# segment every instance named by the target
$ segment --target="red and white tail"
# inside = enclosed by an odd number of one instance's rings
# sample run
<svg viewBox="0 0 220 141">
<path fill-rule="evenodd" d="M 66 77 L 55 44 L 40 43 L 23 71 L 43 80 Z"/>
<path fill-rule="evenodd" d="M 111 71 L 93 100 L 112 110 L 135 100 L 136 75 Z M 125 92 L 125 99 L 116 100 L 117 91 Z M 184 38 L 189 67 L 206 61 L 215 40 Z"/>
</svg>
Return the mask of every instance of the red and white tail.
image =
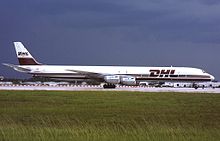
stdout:
<svg viewBox="0 0 220 141">
<path fill-rule="evenodd" d="M 14 44 L 18 60 L 20 65 L 42 65 L 36 61 L 24 46 L 21 42 L 14 42 Z"/>
</svg>

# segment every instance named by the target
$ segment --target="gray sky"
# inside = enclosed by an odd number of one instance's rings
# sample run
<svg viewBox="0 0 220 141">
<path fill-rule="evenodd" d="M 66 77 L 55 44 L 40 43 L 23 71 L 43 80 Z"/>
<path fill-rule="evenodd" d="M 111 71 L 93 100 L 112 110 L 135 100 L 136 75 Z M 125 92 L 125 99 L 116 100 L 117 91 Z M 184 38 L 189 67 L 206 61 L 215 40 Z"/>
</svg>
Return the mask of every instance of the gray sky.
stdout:
<svg viewBox="0 0 220 141">
<path fill-rule="evenodd" d="M 0 63 L 9 63 L 18 64 L 13 45 L 13 41 L 21 41 L 38 61 L 47 64 L 84 65 L 123 65 L 146 66 L 186 66 L 202 68 L 212 74 L 220 81 L 220 65 L 218 62 L 220 59 L 220 0 L 121 0 L 32 0 L 0 0 Z M 0 75 L 8 77 L 26 77 L 28 76 L 1 65 L 0 68 Z"/>
</svg>

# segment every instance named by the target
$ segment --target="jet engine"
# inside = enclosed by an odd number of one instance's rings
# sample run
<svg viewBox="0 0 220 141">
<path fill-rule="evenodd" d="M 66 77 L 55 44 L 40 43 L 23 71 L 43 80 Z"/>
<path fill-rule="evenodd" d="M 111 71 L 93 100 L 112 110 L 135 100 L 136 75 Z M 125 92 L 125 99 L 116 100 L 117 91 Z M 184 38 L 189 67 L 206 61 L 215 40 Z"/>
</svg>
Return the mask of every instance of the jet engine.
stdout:
<svg viewBox="0 0 220 141">
<path fill-rule="evenodd" d="M 108 75 L 110 76 L 105 76 L 104 79 L 107 83 L 114 84 L 119 84 L 120 82 L 120 76 L 118 75 Z"/>
<path fill-rule="evenodd" d="M 136 85 L 136 81 L 135 77 L 131 76 L 123 75 L 124 76 L 120 75 L 108 75 L 110 76 L 105 76 L 104 79 L 107 83 L 113 84 L 117 84 L 132 85 Z"/>
<path fill-rule="evenodd" d="M 128 85 L 136 85 L 136 81 L 135 77 L 131 76 L 125 76 L 121 77 L 121 84 Z"/>
</svg>

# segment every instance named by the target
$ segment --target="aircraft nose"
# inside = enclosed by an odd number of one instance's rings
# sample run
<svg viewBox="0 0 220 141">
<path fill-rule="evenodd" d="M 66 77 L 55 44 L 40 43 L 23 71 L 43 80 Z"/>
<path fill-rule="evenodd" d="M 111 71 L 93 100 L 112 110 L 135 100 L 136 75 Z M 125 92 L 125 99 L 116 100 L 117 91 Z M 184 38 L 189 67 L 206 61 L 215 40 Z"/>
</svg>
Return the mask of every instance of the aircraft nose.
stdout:
<svg viewBox="0 0 220 141">
<path fill-rule="evenodd" d="M 211 81 L 215 80 L 215 77 L 212 75 L 210 75 Z"/>
</svg>

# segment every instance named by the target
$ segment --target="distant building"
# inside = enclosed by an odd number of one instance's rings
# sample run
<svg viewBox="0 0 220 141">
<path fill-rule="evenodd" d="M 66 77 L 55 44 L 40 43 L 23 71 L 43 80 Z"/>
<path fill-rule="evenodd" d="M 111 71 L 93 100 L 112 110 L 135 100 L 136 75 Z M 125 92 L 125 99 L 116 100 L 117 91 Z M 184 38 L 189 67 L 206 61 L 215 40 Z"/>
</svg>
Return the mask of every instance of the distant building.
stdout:
<svg viewBox="0 0 220 141">
<path fill-rule="evenodd" d="M 188 88 L 192 87 L 192 83 L 183 82 L 179 82 L 179 83 L 174 82 L 173 85 L 173 87 Z"/>
</svg>

